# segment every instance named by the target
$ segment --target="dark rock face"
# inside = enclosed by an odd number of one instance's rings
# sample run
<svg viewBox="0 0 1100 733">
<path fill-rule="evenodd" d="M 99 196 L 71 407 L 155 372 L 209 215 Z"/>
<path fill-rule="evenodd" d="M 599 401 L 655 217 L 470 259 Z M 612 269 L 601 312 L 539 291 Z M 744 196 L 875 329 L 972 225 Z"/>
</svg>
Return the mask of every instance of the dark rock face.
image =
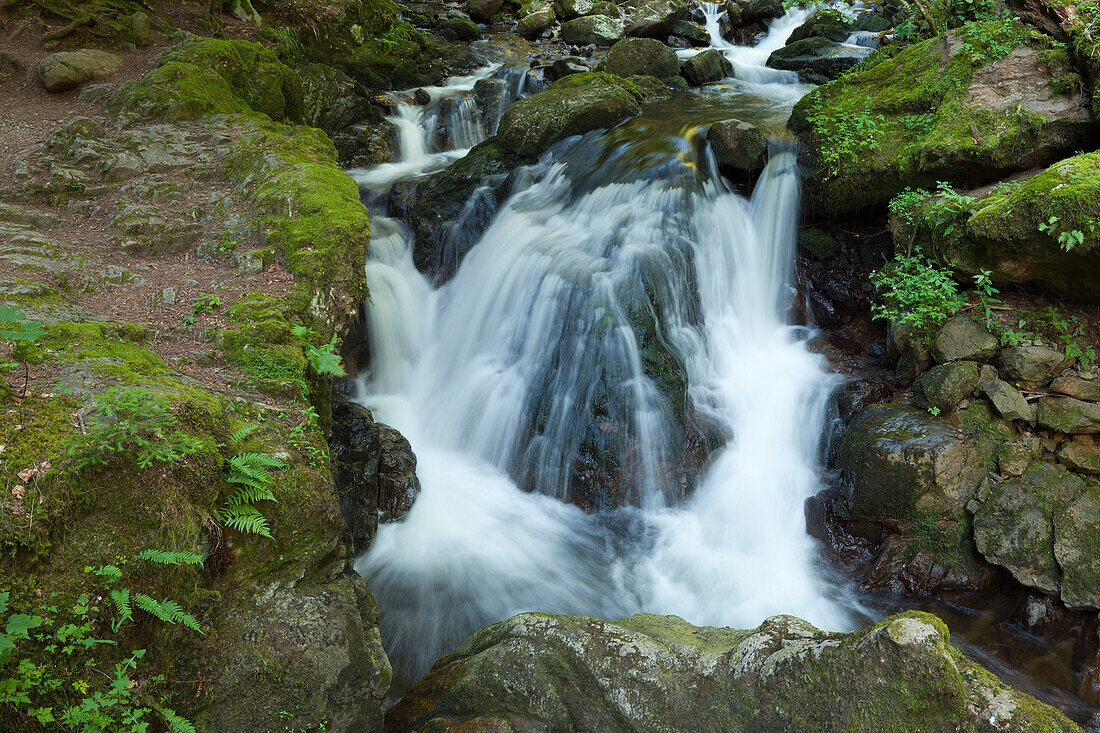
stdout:
<svg viewBox="0 0 1100 733">
<path fill-rule="evenodd" d="M 822 9 L 817 12 L 802 25 L 795 29 L 787 40 L 787 45 L 810 38 L 818 37 L 837 42 L 844 42 L 854 29 L 855 24 L 839 11 L 832 9 Z"/>
<path fill-rule="evenodd" d="M 756 733 L 839 730 L 867 732 L 893 729 L 934 733 L 1012 733 L 1030 730 L 1075 732 L 1078 728 L 1058 711 L 1011 689 L 949 646 L 946 626 L 932 615 L 912 612 L 888 618 L 866 630 L 845 634 L 825 633 L 791 616 L 774 616 L 752 631 L 695 627 L 674 616 L 637 615 L 618 622 L 527 613 L 483 629 L 442 660 L 386 715 L 386 733 L 410 731 L 646 731 L 652 733 L 723 730 Z"/>
<path fill-rule="evenodd" d="M 938 412 L 952 410 L 964 398 L 968 396 L 979 386 L 979 368 L 977 362 L 965 361 L 956 361 L 940 365 L 925 372 L 916 379 L 913 385 L 914 401 L 918 406 L 934 410 Z"/>
<path fill-rule="evenodd" d="M 707 137 L 719 166 L 724 170 L 728 169 L 742 173 L 754 173 L 763 169 L 766 163 L 768 146 L 766 137 L 754 125 L 736 120 L 728 120 L 715 123 L 708 131 Z"/>
<path fill-rule="evenodd" d="M 780 0 L 747 0 L 746 2 L 740 3 L 741 7 L 741 24 L 746 25 L 769 20 L 780 17 L 785 14 L 784 9 Z"/>
<path fill-rule="evenodd" d="M 638 75 L 647 75 L 662 79 L 669 79 L 680 73 L 680 63 L 673 50 L 657 40 L 649 38 L 627 38 L 616 43 L 610 50 L 601 68 L 602 71 L 622 77 L 628 77 Z"/>
<path fill-rule="evenodd" d="M 664 38 L 673 33 L 673 25 L 675 21 L 688 19 L 691 8 L 690 4 L 681 0 L 639 0 L 627 15 L 625 23 L 625 35 L 633 37 Z"/>
<path fill-rule="evenodd" d="M 697 86 L 717 81 L 732 75 L 733 71 L 732 64 L 716 49 L 708 49 L 685 60 L 681 66 L 681 73 L 691 84 Z"/>
<path fill-rule="evenodd" d="M 330 440 L 335 485 L 342 515 L 347 525 L 353 552 L 358 555 L 369 546 L 379 523 L 399 520 L 409 511 L 421 487 L 415 473 L 416 459 L 407 440 L 398 431 L 374 421 L 370 411 L 358 404 L 349 402 L 336 402 L 332 410 L 332 432 Z"/>
<path fill-rule="evenodd" d="M 320 64 L 309 64 L 299 69 L 298 74 L 302 81 L 303 103 L 303 122 L 331 134 L 342 130 L 352 124 L 366 119 L 372 114 L 367 91 L 340 70 Z"/>
<path fill-rule="evenodd" d="M 821 37 L 810 37 L 790 44 L 772 53 L 765 64 L 773 68 L 798 72 L 802 75 L 811 74 L 821 79 L 831 80 L 836 79 L 844 72 L 858 64 L 866 54 Z"/>
</svg>

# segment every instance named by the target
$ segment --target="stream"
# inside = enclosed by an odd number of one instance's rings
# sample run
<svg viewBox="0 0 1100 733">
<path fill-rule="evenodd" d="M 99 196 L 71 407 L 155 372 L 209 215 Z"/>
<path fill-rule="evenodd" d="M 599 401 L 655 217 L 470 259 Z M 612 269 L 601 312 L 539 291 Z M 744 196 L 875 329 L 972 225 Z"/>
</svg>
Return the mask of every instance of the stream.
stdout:
<svg viewBox="0 0 1100 733">
<path fill-rule="evenodd" d="M 755 47 L 732 46 L 718 35 L 718 6 L 702 6 L 714 44 L 734 65 L 734 78 L 643 106 L 642 115 L 611 129 L 564 140 L 516 176 L 510 194 L 448 282 L 436 284 L 413 265 L 414 244 L 404 223 L 385 216 L 385 192 L 395 183 L 436 173 L 495 131 L 498 115 L 485 122 L 470 97 L 478 79 L 505 79 L 502 107 L 538 88 L 527 68 L 496 63 L 427 91 L 427 105 L 397 99 L 398 162 L 352 171 L 371 209 L 374 235 L 366 268 L 371 365 L 359 376 L 358 401 L 411 441 L 422 489 L 406 519 L 380 527 L 371 547 L 354 564 L 380 602 L 384 643 L 400 690 L 424 674 L 436 659 L 487 624 L 530 610 L 617 619 L 639 612 L 675 614 L 694 624 L 748 628 L 777 613 L 796 615 L 826 630 L 847 631 L 894 609 L 893 601 L 864 597 L 806 532 L 805 501 L 822 490 L 828 402 L 842 380 L 809 345 L 816 331 L 789 322 L 799 205 L 796 151 L 784 127 L 792 106 L 808 90 L 794 74 L 762 66 L 811 11 L 795 9 L 775 22 Z M 711 123 L 732 117 L 753 123 L 770 137 L 769 163 L 747 197 L 724 181 L 702 134 Z M 680 463 L 685 416 L 653 366 L 652 338 L 680 369 L 693 419 L 708 426 L 717 443 L 685 488 Z M 599 440 L 599 450 L 613 455 L 622 491 L 617 504 L 586 513 L 575 504 L 577 458 Z M 1016 684 L 1073 712 L 1077 702 L 1003 663 L 997 670 Z M 987 640 L 967 652 L 999 645 Z"/>
</svg>

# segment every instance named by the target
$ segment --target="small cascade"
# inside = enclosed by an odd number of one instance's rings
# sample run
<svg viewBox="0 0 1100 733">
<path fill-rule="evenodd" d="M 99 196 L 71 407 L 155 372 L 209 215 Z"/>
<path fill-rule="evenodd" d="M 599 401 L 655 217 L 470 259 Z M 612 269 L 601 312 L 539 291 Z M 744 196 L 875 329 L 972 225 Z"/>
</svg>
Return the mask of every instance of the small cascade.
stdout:
<svg viewBox="0 0 1100 733">
<path fill-rule="evenodd" d="M 755 46 L 741 46 L 729 43 L 722 37 L 719 26 L 720 20 L 725 11 L 723 6 L 715 3 L 703 2 L 701 6 L 712 47 L 720 50 L 733 66 L 735 79 L 754 84 L 799 84 L 796 72 L 767 68 L 765 63 L 771 54 L 785 45 L 790 35 L 812 15 L 813 10 L 805 8 L 791 8 L 782 16 L 771 22 L 764 37 Z M 682 58 L 697 54 L 700 49 L 686 49 L 677 53 Z"/>
<path fill-rule="evenodd" d="M 856 47 L 863 49 L 869 48 L 872 49 L 878 48 L 880 40 L 880 33 L 869 31 L 855 31 L 844 41 L 844 45 Z"/>
</svg>

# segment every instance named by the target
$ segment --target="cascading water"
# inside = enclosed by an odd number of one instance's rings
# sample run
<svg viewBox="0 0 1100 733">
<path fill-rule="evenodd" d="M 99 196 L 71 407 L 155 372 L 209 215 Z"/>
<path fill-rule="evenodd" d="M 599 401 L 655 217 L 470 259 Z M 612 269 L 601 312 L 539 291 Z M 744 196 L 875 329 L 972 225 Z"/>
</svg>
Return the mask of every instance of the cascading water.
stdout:
<svg viewBox="0 0 1100 733">
<path fill-rule="evenodd" d="M 714 162 L 691 157 L 692 144 L 676 135 L 669 156 L 638 153 L 645 170 L 623 168 L 653 137 L 643 118 L 637 125 L 563 142 L 527 172 L 451 280 L 436 290 L 413 265 L 411 240 L 398 222 L 380 219 L 368 264 L 370 367 L 361 377 L 359 400 L 408 438 L 417 456 L 422 491 L 405 520 L 381 526 L 369 551 L 355 562 L 380 602 L 386 647 L 401 678 L 409 682 L 474 630 L 524 609 L 620 618 L 638 611 L 675 613 L 695 623 L 753 626 L 772 613 L 795 613 L 829 629 L 849 626 L 848 605 L 816 567 L 815 547 L 805 530 L 803 502 L 818 490 L 818 455 L 827 398 L 834 385 L 823 358 L 808 351 L 809 330 L 786 325 L 799 193 L 793 150 L 778 142 L 750 200 L 730 191 L 713 172 Z M 648 369 L 638 319 L 649 319 L 682 363 L 692 408 L 727 437 L 686 501 L 679 501 L 667 468 L 674 460 L 676 411 Z M 627 506 L 591 515 L 560 499 L 568 498 L 580 446 L 604 423 L 624 426 L 629 439 L 621 470 Z M 791 99 L 788 87 L 774 91 L 781 107 Z M 381 181 L 385 176 L 366 170 L 360 180 Z"/>
<path fill-rule="evenodd" d="M 764 65 L 770 55 L 775 51 L 783 47 L 795 29 L 804 23 L 815 12 L 810 8 L 791 8 L 782 16 L 772 22 L 763 38 L 754 46 L 741 46 L 729 43 L 722 37 L 720 29 L 720 18 L 726 12 L 721 4 L 703 2 L 700 6 L 705 19 L 705 26 L 710 36 L 712 47 L 720 50 L 733 66 L 735 77 L 742 81 L 761 84 L 798 84 L 798 77 L 795 72 L 769 68 Z M 686 49 L 678 53 L 682 57 L 689 57 L 699 52 L 699 49 Z"/>
</svg>

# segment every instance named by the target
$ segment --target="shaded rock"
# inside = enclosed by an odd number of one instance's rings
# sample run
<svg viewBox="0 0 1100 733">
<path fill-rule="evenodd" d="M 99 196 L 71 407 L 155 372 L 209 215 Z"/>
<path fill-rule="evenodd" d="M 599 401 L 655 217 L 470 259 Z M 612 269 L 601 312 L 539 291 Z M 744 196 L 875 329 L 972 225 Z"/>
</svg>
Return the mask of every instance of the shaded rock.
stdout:
<svg viewBox="0 0 1100 733">
<path fill-rule="evenodd" d="M 713 124 L 708 131 L 707 137 L 719 166 L 724 169 L 731 169 L 750 173 L 762 170 L 766 163 L 768 145 L 766 137 L 753 125 L 737 120 L 727 120 Z"/>
<path fill-rule="evenodd" d="M 336 149 L 340 161 L 350 167 L 363 167 L 392 162 L 396 159 L 396 130 L 390 122 L 385 121 L 375 124 L 360 124 L 352 125 L 339 132 L 332 133 L 331 137 Z"/>
<path fill-rule="evenodd" d="M 0 82 L 18 78 L 25 74 L 25 68 L 18 58 L 6 51 L 0 51 Z"/>
<path fill-rule="evenodd" d="M 845 15 L 839 11 L 832 8 L 824 8 L 819 10 L 804 23 L 793 31 L 788 38 L 786 45 L 810 38 L 817 37 L 824 38 L 836 42 L 844 42 L 855 28 L 855 24 Z"/>
<path fill-rule="evenodd" d="M 569 44 L 584 45 L 593 44 L 597 46 L 610 46 L 623 37 L 624 33 L 624 26 L 621 19 L 604 16 L 585 16 L 562 23 L 561 30 L 562 40 Z"/>
<path fill-rule="evenodd" d="M 480 22 L 488 22 L 492 16 L 500 11 L 504 3 L 504 0 L 467 0 L 467 6 L 470 17 L 474 20 Z"/>
<path fill-rule="evenodd" d="M 691 4 L 682 0 L 638 0 L 628 13 L 625 22 L 625 35 L 633 37 L 664 38 L 671 34 L 674 21 L 688 19 L 690 15 Z"/>
<path fill-rule="evenodd" d="M 1045 397 L 1039 400 L 1036 417 L 1039 425 L 1055 431 L 1070 434 L 1085 434 L 1100 433 L 1100 404 L 1082 401 L 1071 398 Z"/>
<path fill-rule="evenodd" d="M 95 49 L 81 49 L 76 51 L 67 51 L 51 54 L 42 59 L 37 66 L 37 74 L 40 81 L 48 92 L 60 92 L 75 88 L 88 81 L 104 79 L 114 74 L 121 68 L 122 59 L 114 54 Z"/>
<path fill-rule="evenodd" d="M 681 65 L 681 73 L 691 84 L 696 86 L 720 80 L 732 75 L 733 71 L 732 63 L 716 49 L 708 49 L 685 60 Z"/>
<path fill-rule="evenodd" d="M 1057 377 L 1050 384 L 1050 391 L 1070 396 L 1085 401 L 1100 401 L 1100 379 L 1085 380 L 1074 374 L 1062 377 Z"/>
<path fill-rule="evenodd" d="M 688 45 L 695 46 L 706 46 L 710 44 L 710 35 L 704 26 L 696 22 L 685 20 L 674 20 L 669 26 L 671 38 L 678 38 L 688 42 Z"/>
<path fill-rule="evenodd" d="M 501 79 L 481 79 L 475 83 L 473 91 L 473 99 L 480 113 L 482 128 L 487 135 L 495 135 L 508 98 L 505 81 Z"/>
<path fill-rule="evenodd" d="M 1062 570 L 1061 598 L 1070 608 L 1100 608 L 1100 484 L 1090 481 L 1078 498 L 1054 518 L 1054 556 Z"/>
<path fill-rule="evenodd" d="M 562 58 L 555 60 L 548 71 L 548 75 L 551 81 L 556 81 L 572 74 L 591 72 L 592 69 L 578 59 L 571 57 L 569 58 Z"/>
<path fill-rule="evenodd" d="M 998 456 L 998 471 L 1002 476 L 1010 478 L 1020 476 L 1025 472 L 1032 458 L 1031 450 L 1027 446 L 1016 443 L 1002 444 Z"/>
<path fill-rule="evenodd" d="M 747 2 L 741 3 L 741 24 L 746 25 L 769 20 L 780 17 L 786 13 L 780 0 L 747 0 Z"/>
<path fill-rule="evenodd" d="M 592 4 L 588 15 L 603 15 L 614 18 L 621 18 L 622 14 L 617 5 L 609 0 L 598 0 Z"/>
<path fill-rule="evenodd" d="M 449 40 L 468 41 L 476 40 L 481 37 L 481 32 L 477 25 L 467 14 L 457 10 L 450 10 L 440 21 L 441 34 Z"/>
<path fill-rule="evenodd" d="M 990 401 L 1000 416 L 1009 421 L 1031 421 L 1032 417 L 1031 407 L 1021 393 L 1005 381 L 996 379 L 981 384 L 980 388 Z"/>
<path fill-rule="evenodd" d="M 330 134 L 367 118 L 370 113 L 370 104 L 364 89 L 343 72 L 333 67 L 320 64 L 309 64 L 299 69 L 298 73 L 302 81 L 303 105 L 303 122 L 321 129 Z"/>
<path fill-rule="evenodd" d="M 552 27 L 557 20 L 556 14 L 552 6 L 544 5 L 533 10 L 522 18 L 517 24 L 516 33 L 527 40 L 534 40 Z"/>
<path fill-rule="evenodd" d="M 144 46 L 148 44 L 151 33 L 151 27 L 150 20 L 147 14 L 141 11 L 137 11 L 128 17 L 128 25 L 131 32 L 137 45 Z"/>
<path fill-rule="evenodd" d="M 964 398 L 968 396 L 978 387 L 979 371 L 977 363 L 969 361 L 957 361 L 939 365 L 918 376 L 912 386 L 915 402 L 918 406 L 946 412 L 952 410 Z"/>
<path fill-rule="evenodd" d="M 554 0 L 553 6 L 558 18 L 565 20 L 569 20 L 590 14 L 595 4 L 592 0 Z"/>
<path fill-rule="evenodd" d="M 1061 571 L 1054 555 L 1054 516 L 1078 498 L 1085 489 L 1085 481 L 1055 464 L 1035 463 L 1021 476 L 992 487 L 988 496 L 974 514 L 974 537 L 977 548 L 987 560 L 1008 569 L 1020 583 L 1053 594 L 1060 592 Z"/>
<path fill-rule="evenodd" d="M 647 75 L 662 79 L 670 79 L 680 73 L 680 63 L 674 51 L 659 41 L 651 38 L 628 38 L 615 43 L 611 48 L 601 67 L 602 71 L 622 77 L 629 77 L 639 75 Z"/>
<path fill-rule="evenodd" d="M 1035 384 L 1045 384 L 1067 367 L 1070 362 L 1062 352 L 1039 346 L 1021 346 L 1005 348 L 1001 351 L 997 360 L 997 365 L 1002 375 L 1015 381 Z"/>
<path fill-rule="evenodd" d="M 841 730 L 856 731 L 906 730 L 988 732 L 1024 731 L 1034 726 L 1067 733 L 1078 729 L 1060 712 L 1011 689 L 949 646 L 946 626 L 934 616 L 911 611 L 850 634 L 825 633 L 791 616 L 774 616 L 752 631 L 695 627 L 677 617 L 640 614 L 618 622 L 527 613 L 483 629 L 445 657 L 386 715 L 386 731 L 429 731 L 444 720 L 456 730 L 595 731 L 642 730 L 657 733 L 729 730 L 752 732 Z"/>
<path fill-rule="evenodd" d="M 834 238 L 822 230 L 814 228 L 804 228 L 798 234 L 798 247 L 800 252 L 804 252 L 813 259 L 823 261 L 831 258 L 841 251 L 842 245 Z M 728 120 L 726 123 L 715 123 L 718 124 L 728 124 Z"/>
<path fill-rule="evenodd" d="M 640 113 L 640 105 L 623 80 L 605 73 L 588 73 L 571 75 L 550 85 L 547 89 L 512 105 L 502 118 L 498 133 L 498 145 L 503 150 L 524 156 L 534 157 L 559 140 L 594 129 L 609 127 L 621 120 Z"/>
<path fill-rule="evenodd" d="M 1077 436 L 1062 443 L 1057 454 L 1060 461 L 1072 470 L 1084 473 L 1100 474 L 1100 444 L 1092 436 Z"/>
<path fill-rule="evenodd" d="M 837 79 L 844 72 L 858 64 L 868 53 L 870 49 L 857 49 L 819 37 L 813 37 L 792 43 L 772 53 L 767 60 L 766 65 L 772 68 L 798 72 L 802 74 L 809 73 L 828 80 Z"/>
<path fill-rule="evenodd" d="M 368 548 L 379 524 L 400 520 L 410 509 L 421 487 L 415 473 L 416 459 L 407 440 L 395 429 L 375 422 L 370 410 L 356 403 L 338 402 L 333 405 L 330 441 L 334 483 L 342 514 L 346 523 L 353 553 L 358 555 Z"/>
<path fill-rule="evenodd" d="M 962 316 L 957 316 L 948 320 L 937 332 L 930 346 L 931 355 L 939 363 L 959 360 L 988 361 L 997 355 L 999 344 L 998 340 L 984 328 L 969 318 Z"/>
</svg>

